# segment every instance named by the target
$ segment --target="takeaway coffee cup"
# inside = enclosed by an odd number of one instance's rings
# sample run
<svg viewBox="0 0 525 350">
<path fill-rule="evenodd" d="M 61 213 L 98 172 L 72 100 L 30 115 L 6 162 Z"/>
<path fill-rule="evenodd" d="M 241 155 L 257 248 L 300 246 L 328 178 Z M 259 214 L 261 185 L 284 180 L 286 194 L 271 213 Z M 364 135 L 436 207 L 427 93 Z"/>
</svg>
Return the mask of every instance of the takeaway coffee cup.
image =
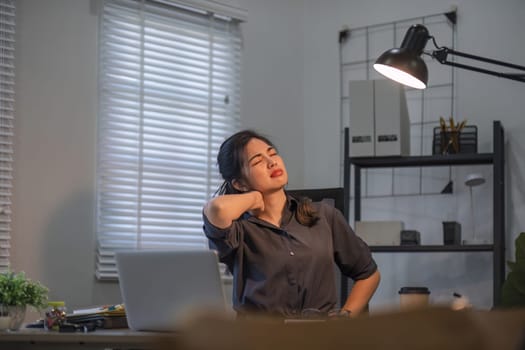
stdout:
<svg viewBox="0 0 525 350">
<path fill-rule="evenodd" d="M 430 292 L 427 287 L 403 287 L 399 290 L 400 300 L 400 308 L 404 310 L 407 309 L 412 309 L 425 307 L 429 305 L 429 298 Z"/>
</svg>

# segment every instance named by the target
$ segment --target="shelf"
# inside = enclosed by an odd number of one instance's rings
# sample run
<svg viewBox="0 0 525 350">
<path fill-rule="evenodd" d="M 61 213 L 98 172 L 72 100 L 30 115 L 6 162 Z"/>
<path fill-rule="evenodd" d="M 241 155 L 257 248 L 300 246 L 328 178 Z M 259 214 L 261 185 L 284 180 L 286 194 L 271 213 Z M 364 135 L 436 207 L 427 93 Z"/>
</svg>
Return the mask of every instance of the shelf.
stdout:
<svg viewBox="0 0 525 350">
<path fill-rule="evenodd" d="M 485 244 L 483 245 L 428 245 L 386 246 L 370 246 L 370 250 L 373 252 L 435 252 L 462 252 L 477 251 L 475 252 L 483 251 L 492 252 L 495 246 L 491 244 Z"/>
<path fill-rule="evenodd" d="M 492 164 L 494 160 L 494 156 L 493 153 L 478 153 L 476 154 L 460 154 L 442 155 L 420 156 L 385 157 L 354 157 L 350 158 L 350 163 L 359 166 L 368 168 L 391 167 L 409 167 L 432 166 L 465 165 L 471 165 Z"/>
<path fill-rule="evenodd" d="M 449 245 L 397 246 L 369 246 L 372 252 L 383 253 L 409 253 L 426 252 L 430 253 L 443 252 L 487 252 L 492 253 L 493 285 L 493 296 L 494 306 L 498 306 L 501 300 L 502 288 L 505 277 L 505 215 L 505 145 L 504 130 L 500 121 L 493 121 L 493 153 L 487 153 L 414 156 L 369 157 L 349 157 L 350 141 L 349 128 L 345 128 L 344 135 L 344 207 L 347 220 L 350 206 L 350 195 L 351 179 L 354 183 L 354 220 L 358 222 L 361 218 L 361 172 L 367 168 L 388 168 L 411 167 L 440 166 L 492 165 L 493 179 L 492 199 L 493 205 L 493 244 L 469 245 Z M 353 165 L 354 177 L 351 177 L 351 165 Z"/>
</svg>

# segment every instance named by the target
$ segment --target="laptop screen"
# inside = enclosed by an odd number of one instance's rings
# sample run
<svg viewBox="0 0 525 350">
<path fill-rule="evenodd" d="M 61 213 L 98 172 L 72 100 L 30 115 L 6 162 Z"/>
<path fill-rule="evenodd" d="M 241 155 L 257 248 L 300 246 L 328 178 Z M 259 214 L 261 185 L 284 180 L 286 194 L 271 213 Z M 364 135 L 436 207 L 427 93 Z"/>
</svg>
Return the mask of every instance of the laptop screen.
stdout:
<svg viewBox="0 0 525 350">
<path fill-rule="evenodd" d="M 159 331 L 172 331 L 182 319 L 199 309 L 217 309 L 223 311 L 227 310 L 227 305 L 224 294 L 218 264 L 218 259 L 214 250 L 194 250 L 192 251 L 124 251 L 116 253 L 116 257 L 122 298 L 125 305 L 129 328 L 136 330 Z"/>
</svg>

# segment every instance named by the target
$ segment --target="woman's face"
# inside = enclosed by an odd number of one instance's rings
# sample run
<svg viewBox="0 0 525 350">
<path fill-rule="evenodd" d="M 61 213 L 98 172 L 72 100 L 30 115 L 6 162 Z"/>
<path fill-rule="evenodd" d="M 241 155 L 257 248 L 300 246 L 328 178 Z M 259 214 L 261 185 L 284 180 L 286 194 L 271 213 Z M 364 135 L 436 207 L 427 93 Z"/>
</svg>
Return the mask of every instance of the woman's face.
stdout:
<svg viewBox="0 0 525 350">
<path fill-rule="evenodd" d="M 288 176 L 285 165 L 282 159 L 279 155 L 274 147 L 261 140 L 256 138 L 252 138 L 245 147 L 243 154 L 243 163 L 242 172 L 243 178 L 238 183 L 242 191 L 256 190 L 262 193 L 270 192 L 281 189 L 288 183 Z"/>
</svg>

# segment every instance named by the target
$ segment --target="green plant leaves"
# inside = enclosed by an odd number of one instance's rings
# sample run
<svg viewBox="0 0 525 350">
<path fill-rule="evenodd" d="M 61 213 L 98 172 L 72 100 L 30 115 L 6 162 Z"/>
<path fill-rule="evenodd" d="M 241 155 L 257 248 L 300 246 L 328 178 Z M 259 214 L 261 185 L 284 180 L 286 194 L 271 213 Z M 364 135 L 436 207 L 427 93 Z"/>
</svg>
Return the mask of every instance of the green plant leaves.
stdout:
<svg viewBox="0 0 525 350">
<path fill-rule="evenodd" d="M 511 271 L 509 273 L 502 287 L 502 306 L 507 307 L 512 307 L 525 306 L 525 232 L 521 232 L 515 240 L 516 252 L 516 261 L 514 262 L 509 261 L 507 263 Z"/>
<path fill-rule="evenodd" d="M 515 242 L 516 248 L 516 263 L 522 266 L 525 266 L 525 232 L 523 232 L 516 238 Z"/>
<path fill-rule="evenodd" d="M 26 277 L 23 272 L 18 273 L 10 272 L 0 274 L 0 304 L 12 306 L 18 305 L 19 306 L 29 305 L 38 308 L 42 308 L 47 306 L 48 289 L 38 282 L 33 281 Z"/>
</svg>

